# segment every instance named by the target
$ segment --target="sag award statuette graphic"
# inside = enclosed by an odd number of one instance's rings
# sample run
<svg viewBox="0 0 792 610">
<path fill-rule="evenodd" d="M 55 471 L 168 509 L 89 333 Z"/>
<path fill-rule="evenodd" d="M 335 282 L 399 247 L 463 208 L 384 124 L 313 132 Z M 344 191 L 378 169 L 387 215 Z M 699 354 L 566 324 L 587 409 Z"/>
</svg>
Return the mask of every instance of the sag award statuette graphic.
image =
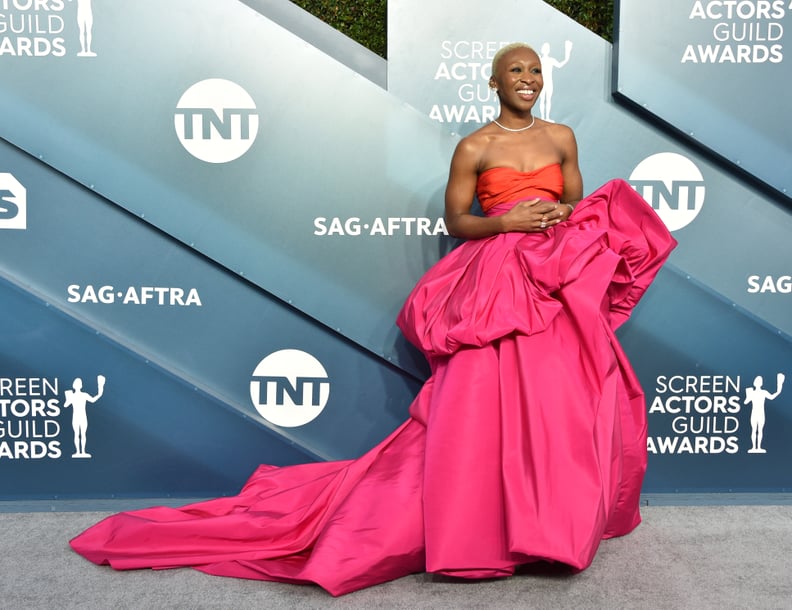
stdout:
<svg viewBox="0 0 792 610">
<path fill-rule="evenodd" d="M 569 61 L 573 44 L 570 39 L 565 42 L 565 55 L 563 60 L 559 60 L 550 56 L 550 44 L 546 42 L 541 45 L 541 59 L 542 73 L 544 84 L 539 100 L 540 112 L 540 118 L 550 122 L 555 122 L 550 118 L 554 89 L 553 72 L 555 68 L 563 68 Z"/>
<path fill-rule="evenodd" d="M 766 449 L 762 448 L 763 432 L 765 424 L 765 401 L 774 399 L 779 396 L 782 390 L 785 377 L 784 373 L 777 373 L 776 392 L 772 393 L 762 388 L 763 380 L 762 375 L 755 378 L 753 387 L 747 387 L 746 391 L 745 404 L 751 404 L 751 414 L 750 418 L 752 447 L 748 451 L 748 453 L 766 453 Z"/>
<path fill-rule="evenodd" d="M 96 53 L 91 50 L 93 22 L 93 16 L 91 0 L 77 0 L 77 22 L 79 31 L 81 51 L 76 54 L 81 57 L 96 57 Z"/>
<path fill-rule="evenodd" d="M 91 458 L 90 454 L 86 452 L 86 440 L 88 424 L 87 415 L 87 403 L 94 403 L 102 396 L 106 378 L 102 375 L 97 375 L 97 393 L 94 397 L 83 391 L 83 383 L 81 379 L 77 378 L 73 380 L 72 390 L 66 390 L 65 393 L 64 409 L 70 407 L 73 409 L 72 420 L 72 425 L 74 432 L 74 441 L 75 451 L 72 455 L 73 458 Z"/>
</svg>

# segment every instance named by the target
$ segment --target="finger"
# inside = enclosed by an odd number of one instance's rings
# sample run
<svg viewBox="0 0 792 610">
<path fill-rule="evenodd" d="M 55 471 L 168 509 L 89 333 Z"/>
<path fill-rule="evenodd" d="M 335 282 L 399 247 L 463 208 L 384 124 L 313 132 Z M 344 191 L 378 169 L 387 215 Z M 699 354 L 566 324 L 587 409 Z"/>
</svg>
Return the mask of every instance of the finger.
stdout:
<svg viewBox="0 0 792 610">
<path fill-rule="evenodd" d="M 550 202 L 545 202 L 541 205 L 536 207 L 538 211 L 549 216 L 554 216 L 556 212 L 557 206 Z"/>
</svg>

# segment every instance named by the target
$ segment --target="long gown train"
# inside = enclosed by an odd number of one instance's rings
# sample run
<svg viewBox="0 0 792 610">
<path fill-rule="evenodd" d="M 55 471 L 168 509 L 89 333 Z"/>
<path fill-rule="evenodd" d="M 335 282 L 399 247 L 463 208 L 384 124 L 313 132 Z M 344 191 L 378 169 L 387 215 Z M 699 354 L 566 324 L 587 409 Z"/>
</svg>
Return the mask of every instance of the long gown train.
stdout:
<svg viewBox="0 0 792 610">
<path fill-rule="evenodd" d="M 404 333 L 428 358 L 432 373 L 410 407 L 410 418 L 387 438 L 358 459 L 283 467 L 259 466 L 237 496 L 210 500 L 178 508 L 156 507 L 112 515 L 71 540 L 72 547 L 89 560 L 118 569 L 190 567 L 216 575 L 300 583 L 317 583 L 335 596 L 420 571 L 472 578 L 509 576 L 519 564 L 540 560 L 560 562 L 580 571 L 590 565 L 601 539 L 628 533 L 639 524 L 639 496 L 646 464 L 646 418 L 643 392 L 613 332 L 628 317 L 676 243 L 653 211 L 626 182 L 614 179 L 580 202 L 569 220 L 540 233 L 509 233 L 463 243 L 429 270 L 412 291 L 396 320 Z M 514 202 L 537 196 L 556 199 L 562 188 L 560 166 L 552 165 L 529 173 L 498 167 L 482 173 L 476 191 L 487 214 L 504 213 Z"/>
</svg>

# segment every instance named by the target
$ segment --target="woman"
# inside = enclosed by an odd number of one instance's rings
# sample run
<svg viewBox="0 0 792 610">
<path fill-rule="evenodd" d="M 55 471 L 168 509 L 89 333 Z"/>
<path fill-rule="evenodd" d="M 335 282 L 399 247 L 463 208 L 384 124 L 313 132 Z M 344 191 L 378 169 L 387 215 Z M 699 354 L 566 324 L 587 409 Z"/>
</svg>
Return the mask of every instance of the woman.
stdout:
<svg viewBox="0 0 792 610">
<path fill-rule="evenodd" d="M 409 419 L 378 446 L 356 460 L 257 469 L 238 495 L 176 508 L 157 507 L 114 515 L 71 540 L 74 549 L 92 561 L 119 569 L 189 566 L 217 575 L 319 584 L 335 596 L 422 570 L 466 578 L 507 577 L 520 565 L 540 560 L 560 562 L 580 571 L 590 564 L 601 539 L 628 533 L 639 523 L 638 501 L 646 460 L 646 421 L 643 394 L 613 332 L 627 317 L 676 243 L 651 209 L 624 181 L 613 181 L 583 200 L 574 133 L 567 127 L 535 119 L 531 113 L 542 88 L 540 59 L 529 46 L 518 44 L 504 48 L 494 59 L 491 85 L 502 102 L 499 118 L 460 141 L 452 160 L 446 195 L 446 222 L 451 233 L 468 240 L 429 270 L 410 294 L 396 322 L 407 337 L 425 352 L 433 372 L 411 406 Z M 475 194 L 486 216 L 470 213 Z"/>
</svg>

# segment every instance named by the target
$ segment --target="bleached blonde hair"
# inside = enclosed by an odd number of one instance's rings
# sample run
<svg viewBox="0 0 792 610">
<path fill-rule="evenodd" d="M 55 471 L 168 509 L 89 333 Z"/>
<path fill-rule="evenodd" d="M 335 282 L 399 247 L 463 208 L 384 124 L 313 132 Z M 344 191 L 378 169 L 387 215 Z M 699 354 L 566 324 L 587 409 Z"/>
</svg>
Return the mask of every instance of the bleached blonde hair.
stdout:
<svg viewBox="0 0 792 610">
<path fill-rule="evenodd" d="M 503 56 L 512 51 L 518 49 L 526 49 L 536 53 L 534 48 L 526 43 L 520 42 L 516 42 L 507 45 L 498 50 L 492 59 L 491 70 L 493 77 L 496 73 L 497 66 Z"/>
</svg>

